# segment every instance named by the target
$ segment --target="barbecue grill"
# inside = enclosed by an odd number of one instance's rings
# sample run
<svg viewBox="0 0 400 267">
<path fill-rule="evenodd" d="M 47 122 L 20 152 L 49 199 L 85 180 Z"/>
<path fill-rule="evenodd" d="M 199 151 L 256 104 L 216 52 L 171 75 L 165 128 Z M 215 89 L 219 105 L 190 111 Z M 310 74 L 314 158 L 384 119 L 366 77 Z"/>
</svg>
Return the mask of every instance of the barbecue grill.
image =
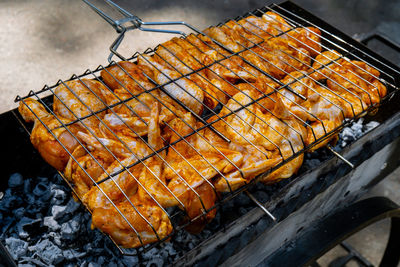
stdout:
<svg viewBox="0 0 400 267">
<path fill-rule="evenodd" d="M 121 163 L 121 169 L 109 174 L 105 168 L 107 176 L 99 181 L 92 180 L 96 187 L 124 172 L 130 172 L 130 168 L 142 163 L 147 169 L 146 160 L 158 156 L 162 161 L 161 152 L 168 149 L 174 149 L 174 145 L 184 142 L 188 144 L 187 137 L 196 136 L 204 139 L 200 130 L 208 129 L 228 142 L 232 141 L 218 130 L 217 123 L 222 122 L 233 129 L 225 120 L 230 116 L 234 116 L 243 110 L 248 111 L 250 106 L 258 103 L 272 94 L 265 94 L 244 104 L 222 116 L 218 114 L 226 105 L 220 102 L 214 110 L 201 102 L 203 113 L 199 114 L 163 89 L 170 84 L 177 84 L 185 93 L 190 94 L 185 88 L 179 85 L 178 80 L 187 78 L 191 75 L 202 75 L 200 70 L 211 69 L 213 64 L 222 64 L 223 60 L 236 56 L 243 60 L 250 67 L 267 76 L 280 85 L 272 92 L 279 92 L 285 89 L 301 98 L 306 99 L 291 89 L 290 85 L 300 81 L 305 77 L 343 59 L 361 60 L 380 71 L 380 77 L 370 74 L 385 85 L 388 91 L 386 96 L 380 96 L 379 104 L 373 104 L 365 107 L 361 104 L 363 112 L 357 113 L 350 102 L 353 115 L 335 128 L 327 132 L 321 119 L 316 118 L 323 126 L 325 134 L 318 138 L 308 121 L 303 121 L 315 137 L 314 141 L 297 150 L 292 147 L 291 156 L 282 160 L 279 164 L 271 168 L 237 189 L 232 189 L 228 181 L 226 181 L 229 191 L 221 195 L 216 204 L 207 209 L 202 202 L 204 212 L 182 224 L 180 219 L 186 215 L 180 210 L 167 210 L 160 206 L 168 215 L 174 226 L 174 232 L 162 238 L 155 232 L 158 242 L 145 246 L 142 242 L 140 251 L 147 251 L 168 239 L 174 234 L 218 207 L 224 208 L 224 203 L 228 202 L 245 192 L 260 209 L 253 210 L 227 226 L 226 231 L 219 232 L 188 253 L 176 263 L 191 264 L 206 259 L 214 248 L 225 245 L 224 253 L 207 259 L 230 262 L 236 262 L 257 246 L 264 249 L 252 259 L 252 263 L 261 261 L 260 255 L 268 256 L 276 250 L 275 244 L 282 244 L 301 231 L 303 226 L 292 222 L 301 221 L 303 225 L 320 214 L 324 214 L 336 206 L 357 198 L 363 192 L 374 184 L 399 163 L 395 156 L 398 151 L 399 126 L 397 101 L 400 94 L 395 94 L 399 87 L 399 70 L 396 66 L 289 1 L 281 4 L 257 9 L 234 19 L 238 21 L 251 15 L 259 17 L 269 11 L 273 11 L 283 17 L 291 25 L 290 29 L 276 36 L 286 35 L 292 31 L 297 31 L 299 27 L 313 26 L 320 30 L 323 50 L 336 49 L 341 55 L 327 65 L 322 65 L 311 73 L 298 77 L 292 77 L 294 81 L 284 84 L 242 56 L 244 52 L 254 53 L 252 48 L 261 47 L 262 42 L 254 43 L 249 47 L 242 46 L 238 51 L 233 51 L 225 45 L 211 38 L 220 48 L 228 53 L 221 59 L 197 69 L 193 69 L 177 78 L 169 78 L 166 83 L 160 84 L 153 80 L 154 88 L 146 91 L 154 97 L 160 105 L 167 107 L 164 102 L 151 93 L 160 88 L 180 106 L 193 115 L 202 126 L 196 129 L 187 124 L 193 130 L 184 137 L 175 132 L 180 138 L 161 148 L 155 149 L 150 146 L 152 153 L 125 166 Z M 274 193 L 266 204 L 260 203 L 251 193 L 257 182 L 300 155 L 306 153 L 325 141 L 332 138 L 344 128 L 368 113 L 374 113 L 379 106 L 379 112 L 375 115 L 367 115 L 365 119 L 372 118 L 381 122 L 380 126 L 343 150 L 341 155 L 330 146 L 328 148 L 340 161 L 333 158 L 326 160 L 320 168 L 305 170 L 296 177 L 280 183 L 278 193 Z M 127 59 L 116 51 L 128 29 L 138 29 L 150 31 L 161 31 L 157 29 L 142 28 L 147 25 L 185 25 L 197 34 L 208 35 L 192 26 L 181 22 L 164 23 L 145 23 L 125 10 L 119 9 L 127 17 L 121 22 L 133 24 L 127 28 L 111 19 L 104 13 L 92 6 L 121 33 L 111 47 L 110 66 L 100 66 L 95 70 L 87 70 L 83 75 L 74 75 L 67 81 L 59 81 L 55 86 L 45 86 L 41 91 L 31 91 L 27 96 L 15 98 L 19 102 L 25 103 L 32 96 L 45 106 L 47 111 L 54 115 L 63 128 L 79 122 L 90 130 L 85 124 L 88 118 L 94 117 L 103 123 L 99 116 L 102 112 L 111 110 L 118 105 L 125 105 L 129 100 L 138 99 L 139 95 L 132 95 L 111 105 L 104 103 L 105 107 L 96 111 L 91 110 L 89 115 L 81 116 L 74 115 L 76 119 L 65 123 L 56 116 L 52 108 L 52 96 L 63 102 L 54 91 L 57 86 L 63 85 L 73 93 L 72 89 L 68 86 L 68 82 L 75 80 L 85 84 L 84 78 L 94 79 L 106 86 L 99 74 L 103 70 L 112 75 L 106 68 L 116 65 L 123 70 L 120 63 L 111 59 L 114 55 L 125 61 Z M 226 240 L 235 236 L 246 228 L 247 242 L 236 241 L 226 244 Z M 25 129 L 30 133 L 31 125 L 25 123 L 18 113 L 13 112 L 21 126 L 16 126 L 15 129 Z M 161 45 L 153 49 L 147 49 L 143 54 L 162 56 L 157 52 L 159 47 L 167 48 Z M 375 162 L 372 168 L 377 170 L 367 175 L 362 171 L 370 162 Z M 126 124 L 124 125 L 144 142 L 148 141 Z M 127 60 L 135 63 L 141 55 L 137 53 Z M 369 148 L 370 140 L 377 138 L 382 141 Z M 57 138 L 35 112 L 37 118 L 57 140 Z M 291 226 L 284 234 L 276 235 L 284 226 Z M 181 181 L 193 192 L 198 193 L 180 176 Z M 120 248 L 121 254 L 130 255 L 133 251 Z M 267 236 L 275 237 L 266 244 L 261 239 L 265 241 Z M 316 215 L 315 206 L 324 203 Z M 216 189 L 206 178 L 202 177 L 215 191 Z M 185 205 L 175 196 L 184 211 Z M 186 35 L 180 32 L 164 30 L 171 33 Z M 291 75 L 282 68 L 275 66 L 287 75 Z M 129 149 L 129 148 L 116 134 L 115 137 Z M 285 137 L 283 133 L 276 130 L 276 134 Z M 257 134 L 262 135 L 257 129 L 251 127 Z M 72 159 L 79 164 L 77 159 L 70 153 Z M 226 180 L 225 175 L 219 171 L 220 176 Z M 262 237 L 256 238 L 258 233 L 264 233 Z M 225 155 L 221 156 L 234 165 Z M 228 70 L 239 76 L 232 68 Z M 203 157 L 207 164 L 214 165 Z M 374 168 L 385 164 L 385 168 Z M 130 225 L 133 231 L 137 232 L 134 226 Z M 101 143 L 100 139 L 93 133 L 96 139 Z M 126 219 L 123 212 L 117 211 Z M 246 139 L 249 144 L 254 146 L 251 141 Z M 271 220 L 264 218 L 265 213 Z M 199 155 L 201 153 L 191 146 Z M 209 143 L 212 147 L 218 151 L 216 147 Z M 85 86 L 94 94 L 90 87 Z M 184 61 L 179 61 L 187 67 Z M 85 151 L 91 156 L 91 151 Z M 251 226 L 257 224 L 257 229 Z M 183 161 L 189 162 L 182 156 Z M 243 83 L 251 84 L 247 80 Z M 35 170 L 38 166 L 34 162 Z M 274 222 L 281 222 L 274 226 Z M 64 180 L 70 184 L 69 179 Z M 76 190 L 72 184 L 71 189 Z M 180 71 L 173 66 L 175 71 Z M 296 66 L 290 66 L 296 70 Z M 122 190 L 116 182 L 117 187 Z M 109 149 L 103 144 L 104 148 Z"/>
</svg>

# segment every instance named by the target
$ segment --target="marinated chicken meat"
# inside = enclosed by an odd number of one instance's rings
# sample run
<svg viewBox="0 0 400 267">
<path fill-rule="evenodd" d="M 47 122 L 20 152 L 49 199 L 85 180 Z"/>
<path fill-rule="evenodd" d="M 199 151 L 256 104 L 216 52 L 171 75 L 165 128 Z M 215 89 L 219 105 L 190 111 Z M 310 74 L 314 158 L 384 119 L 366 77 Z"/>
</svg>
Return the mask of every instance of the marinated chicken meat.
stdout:
<svg viewBox="0 0 400 267">
<path fill-rule="evenodd" d="M 92 213 L 92 226 L 110 235 L 116 243 L 128 248 L 135 248 L 167 238 L 173 232 L 173 225 L 165 209 L 177 206 L 184 214 L 178 223 L 191 233 L 199 233 L 217 214 L 216 204 L 219 199 L 256 179 L 267 184 L 293 176 L 302 165 L 305 152 L 310 152 L 338 140 L 338 131 L 345 119 L 363 116 L 369 108 L 378 106 L 388 91 L 381 81 L 379 71 L 362 61 L 348 58 L 336 50 L 327 50 L 322 43 L 320 29 L 313 27 L 296 27 L 276 13 L 267 12 L 260 17 L 253 14 L 218 26 L 209 27 L 200 34 L 190 34 L 184 38 L 174 38 L 160 45 L 150 54 L 140 54 L 135 63 L 128 61 L 114 62 L 101 70 L 100 77 L 93 79 L 81 78 L 59 84 L 54 90 L 53 107 L 46 107 L 41 99 L 24 98 L 18 109 L 25 121 L 34 123 L 30 141 L 48 163 L 64 174 L 78 196 Z"/>
</svg>

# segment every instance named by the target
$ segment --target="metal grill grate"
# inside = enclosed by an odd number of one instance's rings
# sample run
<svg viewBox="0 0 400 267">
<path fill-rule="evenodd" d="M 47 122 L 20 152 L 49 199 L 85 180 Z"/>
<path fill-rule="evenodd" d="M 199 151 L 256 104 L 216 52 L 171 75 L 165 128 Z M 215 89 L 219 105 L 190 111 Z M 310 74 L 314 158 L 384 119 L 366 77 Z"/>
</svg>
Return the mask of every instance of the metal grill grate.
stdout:
<svg viewBox="0 0 400 267">
<path fill-rule="evenodd" d="M 339 131 L 352 121 L 373 111 L 396 91 L 399 72 L 369 52 L 346 42 L 322 23 L 316 24 L 302 17 L 296 9 L 288 9 L 281 5 L 271 5 L 201 31 L 184 23 L 196 33 L 175 38 L 141 54 L 137 53 L 127 62 L 111 61 L 107 67 L 100 66 L 94 71 L 88 70 L 82 75 L 73 75 L 71 79 L 15 99 L 21 101 L 20 110 L 26 120 L 35 121 L 32 143 L 51 164 L 64 172 L 65 179 L 95 218 L 93 224 L 111 236 L 116 243 L 129 247 L 142 247 L 150 243 L 157 244 L 169 238 L 174 232 L 185 228 L 191 231 L 197 231 L 214 217 L 218 205 L 244 191 L 256 181 L 273 182 L 289 177 L 301 166 L 302 155 L 334 141 Z M 48 155 L 56 145 L 64 150 L 64 163 L 59 166 Z M 125 10 L 119 9 L 128 18 L 135 19 L 133 25 L 140 29 L 141 25 L 162 25 L 158 23 L 145 23 Z M 112 54 L 124 59 L 116 50 L 126 30 L 122 29 L 122 33 L 112 46 Z M 41 98 L 47 91 L 53 95 L 53 101 Z M 49 144 L 48 139 L 58 142 Z M 165 25 L 183 24 L 176 22 Z"/>
</svg>

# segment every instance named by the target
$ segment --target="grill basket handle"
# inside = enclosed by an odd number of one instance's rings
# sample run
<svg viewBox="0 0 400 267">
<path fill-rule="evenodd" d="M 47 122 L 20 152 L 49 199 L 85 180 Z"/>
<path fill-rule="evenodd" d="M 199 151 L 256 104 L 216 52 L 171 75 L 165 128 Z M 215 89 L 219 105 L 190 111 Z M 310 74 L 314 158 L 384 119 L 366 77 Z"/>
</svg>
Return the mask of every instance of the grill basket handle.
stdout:
<svg viewBox="0 0 400 267">
<path fill-rule="evenodd" d="M 122 60 L 128 60 L 117 51 L 117 50 L 124 38 L 126 32 L 131 30 L 138 29 L 142 31 L 162 33 L 176 34 L 186 36 L 186 33 L 182 31 L 163 29 L 152 28 L 151 26 L 163 26 L 180 25 L 185 26 L 194 31 L 198 33 L 202 33 L 199 30 L 183 21 L 152 22 L 144 22 L 138 17 L 132 14 L 112 1 L 110 0 L 103 0 L 108 4 L 115 9 L 124 17 L 120 19 L 115 19 L 97 7 L 88 0 L 81 0 L 85 3 L 94 11 L 114 28 L 119 35 L 111 45 L 110 48 L 111 52 L 107 60 L 111 63 L 114 55 L 118 57 Z"/>
</svg>

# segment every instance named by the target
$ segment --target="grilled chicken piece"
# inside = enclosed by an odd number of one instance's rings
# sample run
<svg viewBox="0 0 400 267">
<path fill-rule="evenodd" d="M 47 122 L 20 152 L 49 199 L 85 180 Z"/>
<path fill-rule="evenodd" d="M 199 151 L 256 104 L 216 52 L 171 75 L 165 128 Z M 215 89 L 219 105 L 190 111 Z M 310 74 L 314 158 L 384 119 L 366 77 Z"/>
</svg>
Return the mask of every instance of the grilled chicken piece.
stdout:
<svg viewBox="0 0 400 267">
<path fill-rule="evenodd" d="M 242 164 L 243 157 L 240 152 L 228 149 L 229 145 L 226 141 L 221 141 L 217 142 L 208 139 L 207 129 L 198 132 L 182 140 L 181 139 L 191 133 L 197 128 L 196 122 L 191 114 L 187 113 L 183 119 L 174 119 L 170 124 L 165 136 L 172 143 L 177 142 L 168 149 L 168 154 L 166 159 L 170 167 L 165 168 L 166 179 L 169 180 L 168 187 L 182 203 L 189 219 L 193 219 L 201 215 L 207 210 L 214 206 L 217 197 L 211 179 L 220 174 L 224 175 Z M 197 219 L 189 226 L 186 229 L 192 233 L 197 233 L 210 221 L 214 218 L 217 210 L 213 209 L 205 215 Z"/>
<path fill-rule="evenodd" d="M 107 196 L 114 202 L 125 200 L 125 195 L 130 197 L 137 192 L 138 186 L 138 182 L 143 183 L 139 187 L 146 186 L 147 181 L 141 180 L 144 171 L 152 168 L 152 164 L 148 163 L 152 158 L 146 161 L 138 163 L 139 160 L 149 155 L 153 152 L 150 148 L 152 137 L 150 133 L 149 136 L 149 144 L 138 138 L 133 138 L 122 133 L 118 132 L 113 133 L 118 136 L 118 140 L 107 138 L 98 138 L 79 132 L 78 134 L 90 150 L 107 152 L 108 150 L 112 152 L 114 160 L 107 169 L 97 180 L 104 180 L 114 173 L 114 176 L 105 181 L 98 186 L 92 187 L 88 193 L 84 195 L 83 200 L 92 210 L 105 205 L 109 202 Z M 154 131 L 154 121 L 159 119 L 153 114 L 151 123 L 149 125 L 149 133 Z M 158 106 L 156 103 L 154 106 Z M 129 167 L 131 165 L 135 166 Z"/>
<path fill-rule="evenodd" d="M 154 197 L 157 202 L 164 207 L 169 207 L 177 205 L 179 203 L 175 195 L 174 195 L 169 191 L 165 177 L 164 168 L 166 153 L 165 149 L 150 158 L 144 161 L 143 165 L 145 165 L 141 174 L 140 175 L 139 180 L 142 186 L 138 187 L 138 193 L 141 199 L 151 201 Z M 149 124 L 148 144 L 151 146 L 154 152 L 160 150 L 164 146 L 160 131 L 159 122 L 159 106 L 157 102 L 153 104 L 151 120 Z"/>
<path fill-rule="evenodd" d="M 65 127 L 61 126 L 71 122 L 70 120 L 62 117 L 55 118 L 54 116 L 48 113 L 43 105 L 37 101 L 30 98 L 24 99 L 26 100 L 21 101 L 18 110 L 26 122 L 34 122 L 34 126 L 32 130 L 30 138 L 33 145 L 39 152 L 43 159 L 52 166 L 58 170 L 62 171 L 65 167 L 70 157 L 69 153 L 73 153 L 74 149 L 79 145 L 78 140 L 74 136 L 81 129 L 79 125 L 75 124 Z M 51 130 L 54 136 L 48 131 Z"/>
<path fill-rule="evenodd" d="M 336 67 L 336 72 L 332 74 L 327 82 L 328 86 L 333 90 L 342 93 L 347 93 L 352 92 L 360 96 L 363 101 L 368 105 L 380 104 L 381 100 L 387 93 L 386 88 L 384 85 L 370 75 L 365 75 L 365 68 L 371 68 L 366 65 L 357 65 L 358 67 L 354 66 L 353 64 L 362 63 L 357 61 L 352 61 L 352 64 L 347 61 L 342 63 L 342 67 Z M 374 71 L 369 71 L 372 73 Z M 379 75 L 376 75 L 377 78 Z"/>
<path fill-rule="evenodd" d="M 312 67 L 315 71 L 309 75 L 311 77 L 316 80 L 323 80 L 329 78 L 332 74 L 332 70 L 334 70 L 337 66 L 341 66 L 341 65 L 344 61 L 341 54 L 334 50 L 329 50 L 323 52 L 317 56 L 314 60 Z"/>
<path fill-rule="evenodd" d="M 281 33 L 288 31 L 294 27 L 292 27 L 285 21 L 286 20 L 276 13 L 269 11 L 262 15 L 262 19 L 268 24 L 268 28 L 267 32 L 269 32 L 273 35 L 275 36 Z"/>
<path fill-rule="evenodd" d="M 117 89 L 122 87 L 127 90 L 133 95 L 135 95 L 154 88 L 154 86 L 146 77 L 143 73 L 152 73 L 151 69 L 150 69 L 145 66 L 138 67 L 137 64 L 132 63 L 127 61 L 121 61 L 101 71 L 101 76 L 109 88 L 113 90 Z"/>
<path fill-rule="evenodd" d="M 190 47 L 188 43 L 178 38 L 173 38 L 173 39 L 159 46 L 156 53 L 153 57 L 164 66 L 174 69 L 185 75 L 194 71 L 205 65 L 193 56 L 189 51 L 186 51 L 184 47 L 192 50 L 191 52 L 197 55 Z M 188 78 L 195 83 L 194 84 L 198 86 L 204 90 L 204 104 L 212 109 L 215 108 L 218 103 L 218 99 L 212 84 L 207 78 L 205 70 L 200 70 L 195 74 L 191 74 Z"/>
<path fill-rule="evenodd" d="M 146 202 L 138 198 L 137 194 L 131 197 L 129 202 L 126 200 L 116 205 L 116 208 L 110 205 L 108 206 L 96 208 L 92 214 L 92 227 L 97 228 L 109 235 L 119 244 L 126 248 L 133 248 L 148 244 L 167 237 L 172 231 L 172 225 L 167 215 L 158 205 L 153 202 Z"/>
<path fill-rule="evenodd" d="M 105 115 L 103 119 L 104 124 L 99 125 L 103 132 L 109 132 L 110 129 L 114 132 L 123 132 L 124 135 L 134 137 L 143 136 L 147 135 L 148 124 L 150 120 L 150 115 L 151 107 L 154 102 L 162 102 L 160 114 L 160 123 L 167 122 L 178 116 L 183 116 L 184 108 L 182 107 L 165 94 L 157 89 L 152 89 L 154 85 L 144 75 L 142 69 L 135 64 L 128 62 L 119 62 L 118 65 L 114 65 L 102 71 L 102 76 L 108 86 L 113 89 L 113 97 L 107 97 L 107 105 L 113 105 L 112 111 Z M 118 83 L 115 82 L 118 76 Z M 151 90 L 150 92 L 146 92 L 145 90 Z M 116 106 L 118 102 L 123 102 Z"/>
<path fill-rule="evenodd" d="M 94 182 L 97 182 L 99 178 L 113 161 L 114 161 L 114 157 L 109 153 L 105 151 L 96 150 L 88 154 L 86 150 L 82 146 L 78 146 L 72 154 L 64 171 L 64 175 L 73 185 L 76 192 L 80 198 L 89 191 L 93 186 Z"/>
<path fill-rule="evenodd" d="M 103 172 L 101 176 L 97 178 L 97 182 L 109 178 L 98 185 L 94 186 L 82 197 L 82 201 L 93 211 L 98 208 L 110 205 L 110 201 L 117 203 L 123 201 L 137 193 L 139 176 L 142 171 L 143 167 L 140 163 L 130 168 L 125 168 L 137 162 L 137 158 L 133 156 L 120 161 L 116 160 L 107 168 L 106 172 Z"/>
<path fill-rule="evenodd" d="M 295 114 L 301 122 L 310 121 L 309 126 L 307 129 L 308 134 L 305 140 L 306 145 L 310 144 L 334 130 L 340 125 L 349 111 L 345 111 L 348 107 L 344 99 L 332 93 L 328 94 L 326 89 L 321 86 L 316 84 L 313 80 L 308 77 L 304 77 L 306 73 L 298 72 L 292 72 L 281 81 L 285 84 L 290 84 L 289 88 L 308 99 L 305 101 L 288 90 L 284 89 L 282 94 L 283 96 L 283 102 L 293 114 Z M 320 147 L 325 145 L 333 139 L 337 138 L 337 135 L 332 135 L 331 137 L 324 140 L 312 148 L 311 151 L 318 149 Z"/>
<path fill-rule="evenodd" d="M 364 103 L 368 105 L 380 104 L 381 100 L 387 93 L 387 89 L 377 78 L 381 73 L 364 62 L 342 58 L 342 55 L 333 50 L 322 52 L 318 57 L 316 57 L 313 67 L 316 71 L 310 75 L 318 80 L 327 79 L 327 84 L 329 88 L 343 96 L 354 98 L 357 98 L 362 107 Z"/>
<path fill-rule="evenodd" d="M 180 101 L 194 112 L 197 114 L 201 113 L 203 109 L 204 91 L 200 87 L 190 80 L 186 78 L 178 78 L 182 76 L 179 73 L 164 66 L 155 61 L 154 59 L 147 55 L 141 55 L 138 59 L 140 67 L 143 65 L 152 68 L 154 74 L 153 79 L 160 85 L 167 84 L 163 86 L 163 87 L 166 92 L 174 98 Z M 176 79 L 176 81 L 172 82 L 170 81 Z"/>
<path fill-rule="evenodd" d="M 319 29 L 314 27 L 305 27 L 303 28 L 297 28 L 281 36 L 281 38 L 284 38 L 291 41 L 295 43 L 298 48 L 300 48 L 304 49 L 309 52 L 309 55 L 314 58 L 320 54 L 322 50 L 321 43 L 321 33 Z"/>
<path fill-rule="evenodd" d="M 59 85 L 54 91 L 54 98 L 53 109 L 55 114 L 73 121 L 89 115 L 79 123 L 84 128 L 88 127 L 93 130 L 96 130 L 100 122 L 99 119 L 102 119 L 105 114 L 105 111 L 97 114 L 97 117 L 92 114 L 106 108 L 106 98 L 111 97 L 107 88 L 103 86 L 103 84 L 95 80 L 84 79 L 80 80 L 69 81 Z"/>
<path fill-rule="evenodd" d="M 216 129 L 232 141 L 229 148 L 240 152 L 244 155 L 243 164 L 239 170 L 235 170 L 226 176 L 227 181 L 222 178 L 218 179 L 215 185 L 218 191 L 225 191 L 234 190 L 282 161 L 282 157 L 286 159 L 290 157 L 304 147 L 303 140 L 306 136 L 304 129 L 295 120 L 290 118 L 282 103 L 271 106 L 273 102 L 263 104 L 269 104 L 268 110 L 273 109 L 265 114 L 262 110 L 267 110 L 267 106 L 256 104 L 248 105 L 259 96 L 256 90 L 245 90 L 235 95 L 227 104 L 228 109 L 223 108 L 219 115 L 222 116 L 229 113 L 229 110 L 235 111 L 246 105 L 246 107 L 232 114 L 225 119 L 226 123 L 222 122 L 218 122 L 214 124 Z M 299 157 L 297 161 L 293 161 L 288 164 L 293 164 L 291 168 L 287 168 L 289 171 L 279 168 L 271 179 L 278 179 L 288 177 L 290 169 L 292 171 L 291 176 L 301 165 L 303 157 Z M 275 97 L 275 101 L 279 103 L 280 99 Z M 271 115 L 274 113 L 280 116 Z"/>
<path fill-rule="evenodd" d="M 215 190 L 211 185 L 207 183 L 202 183 L 199 187 L 195 188 L 193 192 L 189 190 L 181 197 L 186 208 L 188 219 L 195 219 L 189 225 L 185 227 L 185 230 L 193 234 L 200 233 L 206 225 L 212 221 L 216 215 L 217 209 L 215 208 L 209 211 L 208 210 L 214 206 L 217 199 L 217 195 L 214 190 Z M 203 213 L 208 212 L 203 216 L 199 217 L 199 216 L 205 214 Z"/>
<path fill-rule="evenodd" d="M 237 43 L 237 39 L 230 36 L 221 28 L 223 27 L 213 27 L 215 26 L 208 28 L 203 31 L 207 36 L 218 42 L 224 46 L 224 48 L 226 48 L 235 53 L 240 51 L 244 49 L 243 48 L 240 44 Z"/>
</svg>

